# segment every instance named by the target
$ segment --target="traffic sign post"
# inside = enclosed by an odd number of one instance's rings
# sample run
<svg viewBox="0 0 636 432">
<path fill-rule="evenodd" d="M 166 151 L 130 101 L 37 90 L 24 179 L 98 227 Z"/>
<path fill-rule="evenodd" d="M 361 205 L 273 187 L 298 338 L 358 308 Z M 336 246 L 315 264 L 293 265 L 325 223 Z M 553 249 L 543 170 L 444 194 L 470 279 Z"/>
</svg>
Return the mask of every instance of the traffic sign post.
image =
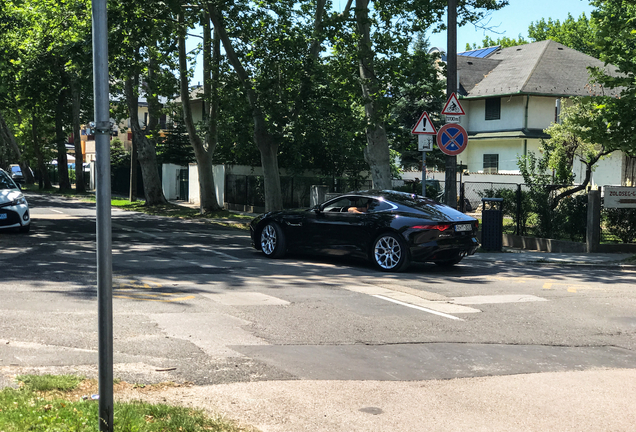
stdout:
<svg viewBox="0 0 636 432">
<path fill-rule="evenodd" d="M 412 134 L 418 134 L 418 150 L 422 152 L 422 196 L 426 197 L 426 151 L 433 151 L 433 135 L 438 134 L 426 111 L 420 117 L 418 121 L 412 130 Z"/>
</svg>

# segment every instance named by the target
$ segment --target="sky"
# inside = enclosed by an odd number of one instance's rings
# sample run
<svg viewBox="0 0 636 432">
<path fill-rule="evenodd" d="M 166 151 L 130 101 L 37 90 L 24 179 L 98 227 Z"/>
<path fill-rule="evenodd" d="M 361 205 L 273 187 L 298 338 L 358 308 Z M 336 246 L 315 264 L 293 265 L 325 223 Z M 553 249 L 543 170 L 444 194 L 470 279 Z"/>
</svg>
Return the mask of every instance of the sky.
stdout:
<svg viewBox="0 0 636 432">
<path fill-rule="evenodd" d="M 576 20 L 583 12 L 589 19 L 592 8 L 587 0 L 509 0 L 509 5 L 500 10 L 492 12 L 483 22 L 486 27 L 492 27 L 492 31 L 476 28 L 472 23 L 458 29 L 457 36 L 457 52 L 465 51 L 466 43 L 479 46 L 486 35 L 495 40 L 504 36 L 517 40 L 520 34 L 528 41 L 528 28 L 530 24 L 543 18 L 547 21 L 549 17 L 554 21 L 558 20 L 562 22 L 567 18 L 569 12 Z M 447 40 L 446 32 L 436 34 L 428 34 L 430 46 L 439 48 L 442 52 L 446 50 Z"/>
<path fill-rule="evenodd" d="M 509 5 L 498 11 L 492 12 L 489 17 L 484 20 L 484 26 L 492 28 L 491 30 L 485 30 L 470 24 L 458 29 L 457 40 L 457 52 L 465 51 L 467 43 L 480 45 L 486 35 L 495 40 L 503 36 L 516 39 L 521 35 L 528 41 L 527 29 L 531 23 L 538 21 L 542 18 L 563 21 L 568 18 L 568 12 L 576 19 L 584 12 L 589 19 L 593 7 L 589 5 L 588 0 L 509 0 Z M 446 32 L 436 34 L 428 33 L 429 42 L 431 47 L 436 47 L 443 51 L 446 51 Z M 194 74 L 190 84 L 195 85 L 202 82 L 202 75 L 201 56 L 199 56 Z M 189 36 L 187 46 L 188 50 L 193 49 L 202 39 Z M 334 0 L 334 7 L 344 8 L 347 0 Z M 192 33 L 200 33 L 200 29 L 196 28 Z"/>
</svg>

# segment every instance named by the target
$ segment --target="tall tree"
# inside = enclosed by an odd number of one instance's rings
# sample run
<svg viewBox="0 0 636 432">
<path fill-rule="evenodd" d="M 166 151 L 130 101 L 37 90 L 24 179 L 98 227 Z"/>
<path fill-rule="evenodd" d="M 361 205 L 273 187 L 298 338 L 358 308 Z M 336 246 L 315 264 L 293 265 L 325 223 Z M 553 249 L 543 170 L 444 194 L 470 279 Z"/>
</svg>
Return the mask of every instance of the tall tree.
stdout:
<svg viewBox="0 0 636 432">
<path fill-rule="evenodd" d="M 211 19 L 225 50 L 225 54 L 242 84 L 252 115 L 254 141 L 260 152 L 264 176 L 266 210 L 282 209 L 282 198 L 278 160 L 279 148 L 291 118 L 295 117 L 294 110 L 298 108 L 298 93 L 302 87 L 304 66 L 312 63 L 306 59 L 314 58 L 320 50 L 312 43 L 311 36 L 322 27 L 314 22 L 323 18 L 321 13 L 312 14 L 313 20 L 302 20 L 302 14 L 313 8 L 304 4 L 299 5 L 293 0 L 272 2 L 260 2 L 255 7 L 252 3 L 235 2 L 229 10 L 216 2 L 208 2 L 208 8 Z"/>
<path fill-rule="evenodd" d="M 218 97 L 212 94 L 212 45 L 210 41 L 210 19 L 208 13 L 204 10 L 203 15 L 204 42 L 203 47 L 204 57 L 203 122 L 205 126 L 205 140 L 201 139 L 197 132 L 192 113 L 189 84 L 189 75 L 187 65 L 187 56 L 185 40 L 186 31 L 184 13 L 179 14 L 179 21 L 181 25 L 178 38 L 179 60 L 180 91 L 183 113 L 183 119 L 197 162 L 200 203 L 200 208 L 202 213 L 217 211 L 221 209 L 217 199 L 213 173 L 213 158 L 218 138 L 216 133 Z M 218 84 L 218 63 L 214 69 L 214 90 Z M 218 60 L 218 52 L 215 58 L 215 64 Z M 218 46 L 218 39 L 215 45 Z"/>
<path fill-rule="evenodd" d="M 390 158 L 389 143 L 386 131 L 386 124 L 391 90 L 389 85 L 392 75 L 399 72 L 395 66 L 399 63 L 392 61 L 408 53 L 413 34 L 426 30 L 435 25 L 440 29 L 446 26 L 440 21 L 447 5 L 447 1 L 410 0 L 406 1 L 388 0 L 356 0 L 354 10 L 355 27 L 350 26 L 345 19 L 341 32 L 352 36 L 340 36 L 356 44 L 362 102 L 365 108 L 367 146 L 365 150 L 365 158 L 369 165 L 375 188 L 387 189 L 391 187 Z M 507 0 L 459 0 L 458 5 L 458 25 L 475 21 L 484 16 L 487 11 L 499 9 L 507 4 Z M 349 0 L 342 15 L 348 18 L 350 8 L 354 4 Z M 386 59 L 382 74 L 378 71 L 377 64 L 380 59 Z"/>
<path fill-rule="evenodd" d="M 590 3 L 598 8 L 591 15 L 591 21 L 596 29 L 595 38 L 595 46 L 600 54 L 600 59 L 605 62 L 606 67 L 592 70 L 593 75 L 597 83 L 606 89 L 607 97 L 597 98 L 593 107 L 594 115 L 602 118 L 603 122 L 590 129 L 590 133 L 596 134 L 597 142 L 604 142 L 613 149 L 620 150 L 632 157 L 636 156 L 636 137 L 633 132 L 636 127 L 636 118 L 632 115 L 636 108 L 636 34 L 633 23 L 636 18 L 636 5 L 634 1 L 626 0 L 594 0 Z M 610 97 L 612 92 L 617 93 L 619 97 Z"/>
<path fill-rule="evenodd" d="M 137 150 L 138 160 L 141 166 L 146 204 L 152 205 L 165 203 L 156 157 L 156 142 L 159 135 L 160 119 L 163 109 L 159 101 L 160 96 L 172 97 L 177 87 L 177 80 L 171 71 L 177 68 L 175 61 L 177 49 L 176 42 L 178 25 L 175 19 L 182 5 L 180 0 L 150 0 L 142 4 L 133 0 L 117 0 L 110 3 L 109 12 L 110 38 L 109 43 L 110 71 L 118 81 L 113 88 L 123 94 L 126 102 L 127 114 Z M 139 117 L 139 97 L 145 97 L 148 104 L 148 117 L 142 121 Z"/>
<path fill-rule="evenodd" d="M 596 58 L 599 58 L 600 53 L 594 43 L 594 34 L 595 32 L 594 23 L 589 20 L 583 12 L 578 19 L 574 19 L 570 13 L 562 23 L 558 20 L 554 21 L 549 17 L 547 21 L 543 18 L 536 22 L 533 22 L 529 25 L 528 34 L 531 39 L 535 41 L 541 41 L 549 39 Z"/>
</svg>

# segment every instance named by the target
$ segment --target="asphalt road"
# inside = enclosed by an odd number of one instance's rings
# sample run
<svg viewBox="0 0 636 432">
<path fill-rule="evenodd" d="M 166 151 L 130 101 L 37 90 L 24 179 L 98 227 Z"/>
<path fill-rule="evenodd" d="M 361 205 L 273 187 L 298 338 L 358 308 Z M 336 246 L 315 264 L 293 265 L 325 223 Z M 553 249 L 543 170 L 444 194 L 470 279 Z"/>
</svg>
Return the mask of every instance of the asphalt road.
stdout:
<svg viewBox="0 0 636 432">
<path fill-rule="evenodd" d="M 446 270 L 429 264 L 414 266 L 402 275 L 379 273 L 366 263 L 341 259 L 303 256 L 270 261 L 251 248 L 247 232 L 206 223 L 175 220 L 113 209 L 114 376 L 130 382 L 150 383 L 168 380 L 206 385 L 307 381 L 368 382 L 414 382 L 458 378 L 503 377 L 519 374 L 589 371 L 601 368 L 636 369 L 636 272 L 594 267 L 506 266 L 466 258 L 460 265 Z M 30 195 L 33 223 L 31 234 L 0 233 L 0 378 L 0 387 L 9 383 L 8 375 L 29 372 L 97 374 L 97 323 L 95 232 L 95 206 L 63 198 Z"/>
</svg>

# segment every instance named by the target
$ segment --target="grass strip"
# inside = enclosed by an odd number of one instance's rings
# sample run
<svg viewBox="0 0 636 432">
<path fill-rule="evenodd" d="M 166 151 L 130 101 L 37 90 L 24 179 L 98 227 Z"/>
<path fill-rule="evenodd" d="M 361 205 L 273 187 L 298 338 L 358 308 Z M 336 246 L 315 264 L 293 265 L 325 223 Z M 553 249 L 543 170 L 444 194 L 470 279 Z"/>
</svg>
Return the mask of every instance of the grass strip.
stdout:
<svg viewBox="0 0 636 432">
<path fill-rule="evenodd" d="M 63 396 L 65 392 L 76 388 L 82 381 L 82 377 L 44 375 L 46 376 L 22 375 L 18 377 L 21 385 L 19 389 L 7 388 L 0 391 L 0 431 L 5 432 L 40 431 L 45 432 L 97 432 L 99 428 L 98 418 L 99 404 L 97 400 L 85 400 L 73 401 Z M 151 404 L 137 401 L 123 403 L 114 402 L 114 432 L 141 432 L 168 431 L 191 432 L 240 432 L 248 430 L 221 418 L 211 418 L 202 411 L 189 408 L 171 406 L 164 404 Z"/>
<path fill-rule="evenodd" d="M 170 203 L 151 206 L 147 206 L 144 200 L 139 200 L 132 202 L 128 200 L 119 198 L 115 198 L 111 200 L 111 206 L 124 210 L 131 211 L 135 211 L 151 215 L 177 218 L 189 220 L 205 220 L 220 225 L 242 229 L 249 229 L 249 223 L 253 218 L 252 216 L 235 213 L 225 210 L 214 212 L 201 213 L 199 209 Z M 57 189 L 40 190 L 36 187 L 30 186 L 25 190 L 36 193 L 61 195 L 66 197 L 89 202 L 95 202 L 95 195 L 90 193 L 82 194 L 78 194 L 73 191 L 61 191 Z"/>
</svg>

